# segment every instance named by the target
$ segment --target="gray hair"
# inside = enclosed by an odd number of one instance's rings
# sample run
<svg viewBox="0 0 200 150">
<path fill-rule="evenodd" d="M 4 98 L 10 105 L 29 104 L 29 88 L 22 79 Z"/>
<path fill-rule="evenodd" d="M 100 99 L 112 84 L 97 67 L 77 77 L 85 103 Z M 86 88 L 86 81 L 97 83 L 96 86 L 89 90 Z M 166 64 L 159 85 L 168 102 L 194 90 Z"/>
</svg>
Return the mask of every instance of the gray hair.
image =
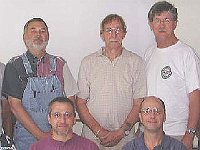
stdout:
<svg viewBox="0 0 200 150">
<path fill-rule="evenodd" d="M 66 97 L 57 97 L 55 98 L 49 103 L 48 108 L 48 113 L 50 114 L 52 110 L 51 106 L 52 108 L 52 106 L 55 102 L 66 103 L 72 106 L 73 110 L 74 118 L 76 116 L 74 103 L 69 99 Z"/>
<path fill-rule="evenodd" d="M 24 28 L 24 32 L 25 34 L 28 28 L 28 25 L 32 22 L 43 22 L 48 32 L 48 27 L 44 20 L 40 18 L 34 18 L 30 19 L 25 25 Z"/>
<path fill-rule="evenodd" d="M 148 18 L 150 22 L 152 22 L 154 17 L 156 16 L 154 15 L 158 15 L 162 13 L 163 12 L 170 12 L 172 14 L 174 22 L 175 21 L 177 21 L 178 17 L 177 8 L 173 7 L 175 6 L 170 3 L 166 1 L 161 1 L 159 2 L 158 2 L 153 5 L 148 13 Z"/>
<path fill-rule="evenodd" d="M 106 24 L 114 20 L 119 20 L 121 22 L 124 33 L 125 32 L 126 34 L 127 30 L 126 31 L 127 27 L 125 23 L 125 22 L 122 17 L 116 14 L 110 14 L 106 16 L 103 20 L 100 25 L 100 34 L 102 34 L 102 32 L 104 29 L 105 24 Z"/>
</svg>

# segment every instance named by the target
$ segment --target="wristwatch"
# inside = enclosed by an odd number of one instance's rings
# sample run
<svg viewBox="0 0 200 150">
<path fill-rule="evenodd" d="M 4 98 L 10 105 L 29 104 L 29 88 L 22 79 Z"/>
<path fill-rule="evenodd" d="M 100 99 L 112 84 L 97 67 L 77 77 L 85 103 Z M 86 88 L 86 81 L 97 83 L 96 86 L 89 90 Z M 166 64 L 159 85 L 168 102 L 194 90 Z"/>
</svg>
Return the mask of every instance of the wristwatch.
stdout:
<svg viewBox="0 0 200 150">
<path fill-rule="evenodd" d="M 192 128 L 189 128 L 185 131 L 190 134 L 195 134 L 196 133 L 196 129 Z"/>
</svg>

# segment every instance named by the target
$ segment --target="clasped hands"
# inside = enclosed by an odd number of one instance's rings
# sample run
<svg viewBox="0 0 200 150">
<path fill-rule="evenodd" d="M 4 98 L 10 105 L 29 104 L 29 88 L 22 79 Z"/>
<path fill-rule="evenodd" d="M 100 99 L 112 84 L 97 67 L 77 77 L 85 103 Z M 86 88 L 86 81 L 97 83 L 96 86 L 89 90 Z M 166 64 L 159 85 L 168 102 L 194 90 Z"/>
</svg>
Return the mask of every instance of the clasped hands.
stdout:
<svg viewBox="0 0 200 150">
<path fill-rule="evenodd" d="M 125 136 L 124 134 L 124 130 L 120 128 L 112 131 L 107 130 L 103 128 L 102 128 L 99 133 L 97 137 L 98 137 L 101 142 L 99 143 L 102 145 L 106 147 L 112 147 L 118 144 L 123 137 Z"/>
</svg>

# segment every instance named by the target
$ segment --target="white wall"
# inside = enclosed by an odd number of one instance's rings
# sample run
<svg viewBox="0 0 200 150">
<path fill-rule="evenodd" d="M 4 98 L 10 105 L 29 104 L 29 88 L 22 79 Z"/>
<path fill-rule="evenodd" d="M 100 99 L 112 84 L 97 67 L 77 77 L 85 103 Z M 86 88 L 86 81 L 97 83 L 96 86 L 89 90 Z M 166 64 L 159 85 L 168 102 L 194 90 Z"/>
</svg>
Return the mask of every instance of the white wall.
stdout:
<svg viewBox="0 0 200 150">
<path fill-rule="evenodd" d="M 111 13 L 116 13 L 120 15 L 124 18 L 128 28 L 128 32 L 123 45 L 128 49 L 142 55 L 143 51 L 151 44 L 154 38 L 147 24 L 147 13 L 154 0 L 0 0 L 0 16 L 1 20 L 0 27 L 0 55 L 1 53 L 0 61 L 6 63 L 11 57 L 25 52 L 25 47 L 22 40 L 23 26 L 28 20 L 34 17 L 40 17 L 44 19 L 49 27 L 50 35 L 50 39 L 47 51 L 53 54 L 60 55 L 65 59 L 66 59 L 75 78 L 77 77 L 78 69 L 81 61 L 83 57 L 99 49 L 103 44 L 99 35 L 99 27 L 100 23 L 105 16 Z"/>
</svg>

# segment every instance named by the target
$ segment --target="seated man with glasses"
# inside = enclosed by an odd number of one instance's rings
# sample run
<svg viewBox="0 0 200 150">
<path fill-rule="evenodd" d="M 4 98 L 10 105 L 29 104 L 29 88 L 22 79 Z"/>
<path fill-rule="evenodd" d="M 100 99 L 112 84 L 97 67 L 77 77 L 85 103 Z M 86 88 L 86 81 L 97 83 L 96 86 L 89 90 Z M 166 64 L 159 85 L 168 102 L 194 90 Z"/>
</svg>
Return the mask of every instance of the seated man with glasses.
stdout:
<svg viewBox="0 0 200 150">
<path fill-rule="evenodd" d="M 48 121 L 52 128 L 52 132 L 49 136 L 49 137 L 41 139 L 41 140 L 34 144 L 30 145 L 30 150 L 80 150 L 99 150 L 99 149 L 96 144 L 89 140 L 74 133 L 72 129 L 74 125 L 76 122 L 75 115 L 76 117 L 75 108 L 73 102 L 68 99 L 68 98 L 63 97 L 59 97 L 54 99 L 49 103 L 48 114 Z"/>
<path fill-rule="evenodd" d="M 139 115 L 140 120 L 144 127 L 144 133 L 138 138 L 134 139 L 126 144 L 122 149 L 123 150 L 186 150 L 186 147 L 179 141 L 171 137 L 166 135 L 163 131 L 163 122 L 165 121 L 166 117 L 165 107 L 164 102 L 160 99 L 156 97 L 152 96 L 150 96 L 145 98 L 141 105 L 141 107 Z"/>
</svg>

